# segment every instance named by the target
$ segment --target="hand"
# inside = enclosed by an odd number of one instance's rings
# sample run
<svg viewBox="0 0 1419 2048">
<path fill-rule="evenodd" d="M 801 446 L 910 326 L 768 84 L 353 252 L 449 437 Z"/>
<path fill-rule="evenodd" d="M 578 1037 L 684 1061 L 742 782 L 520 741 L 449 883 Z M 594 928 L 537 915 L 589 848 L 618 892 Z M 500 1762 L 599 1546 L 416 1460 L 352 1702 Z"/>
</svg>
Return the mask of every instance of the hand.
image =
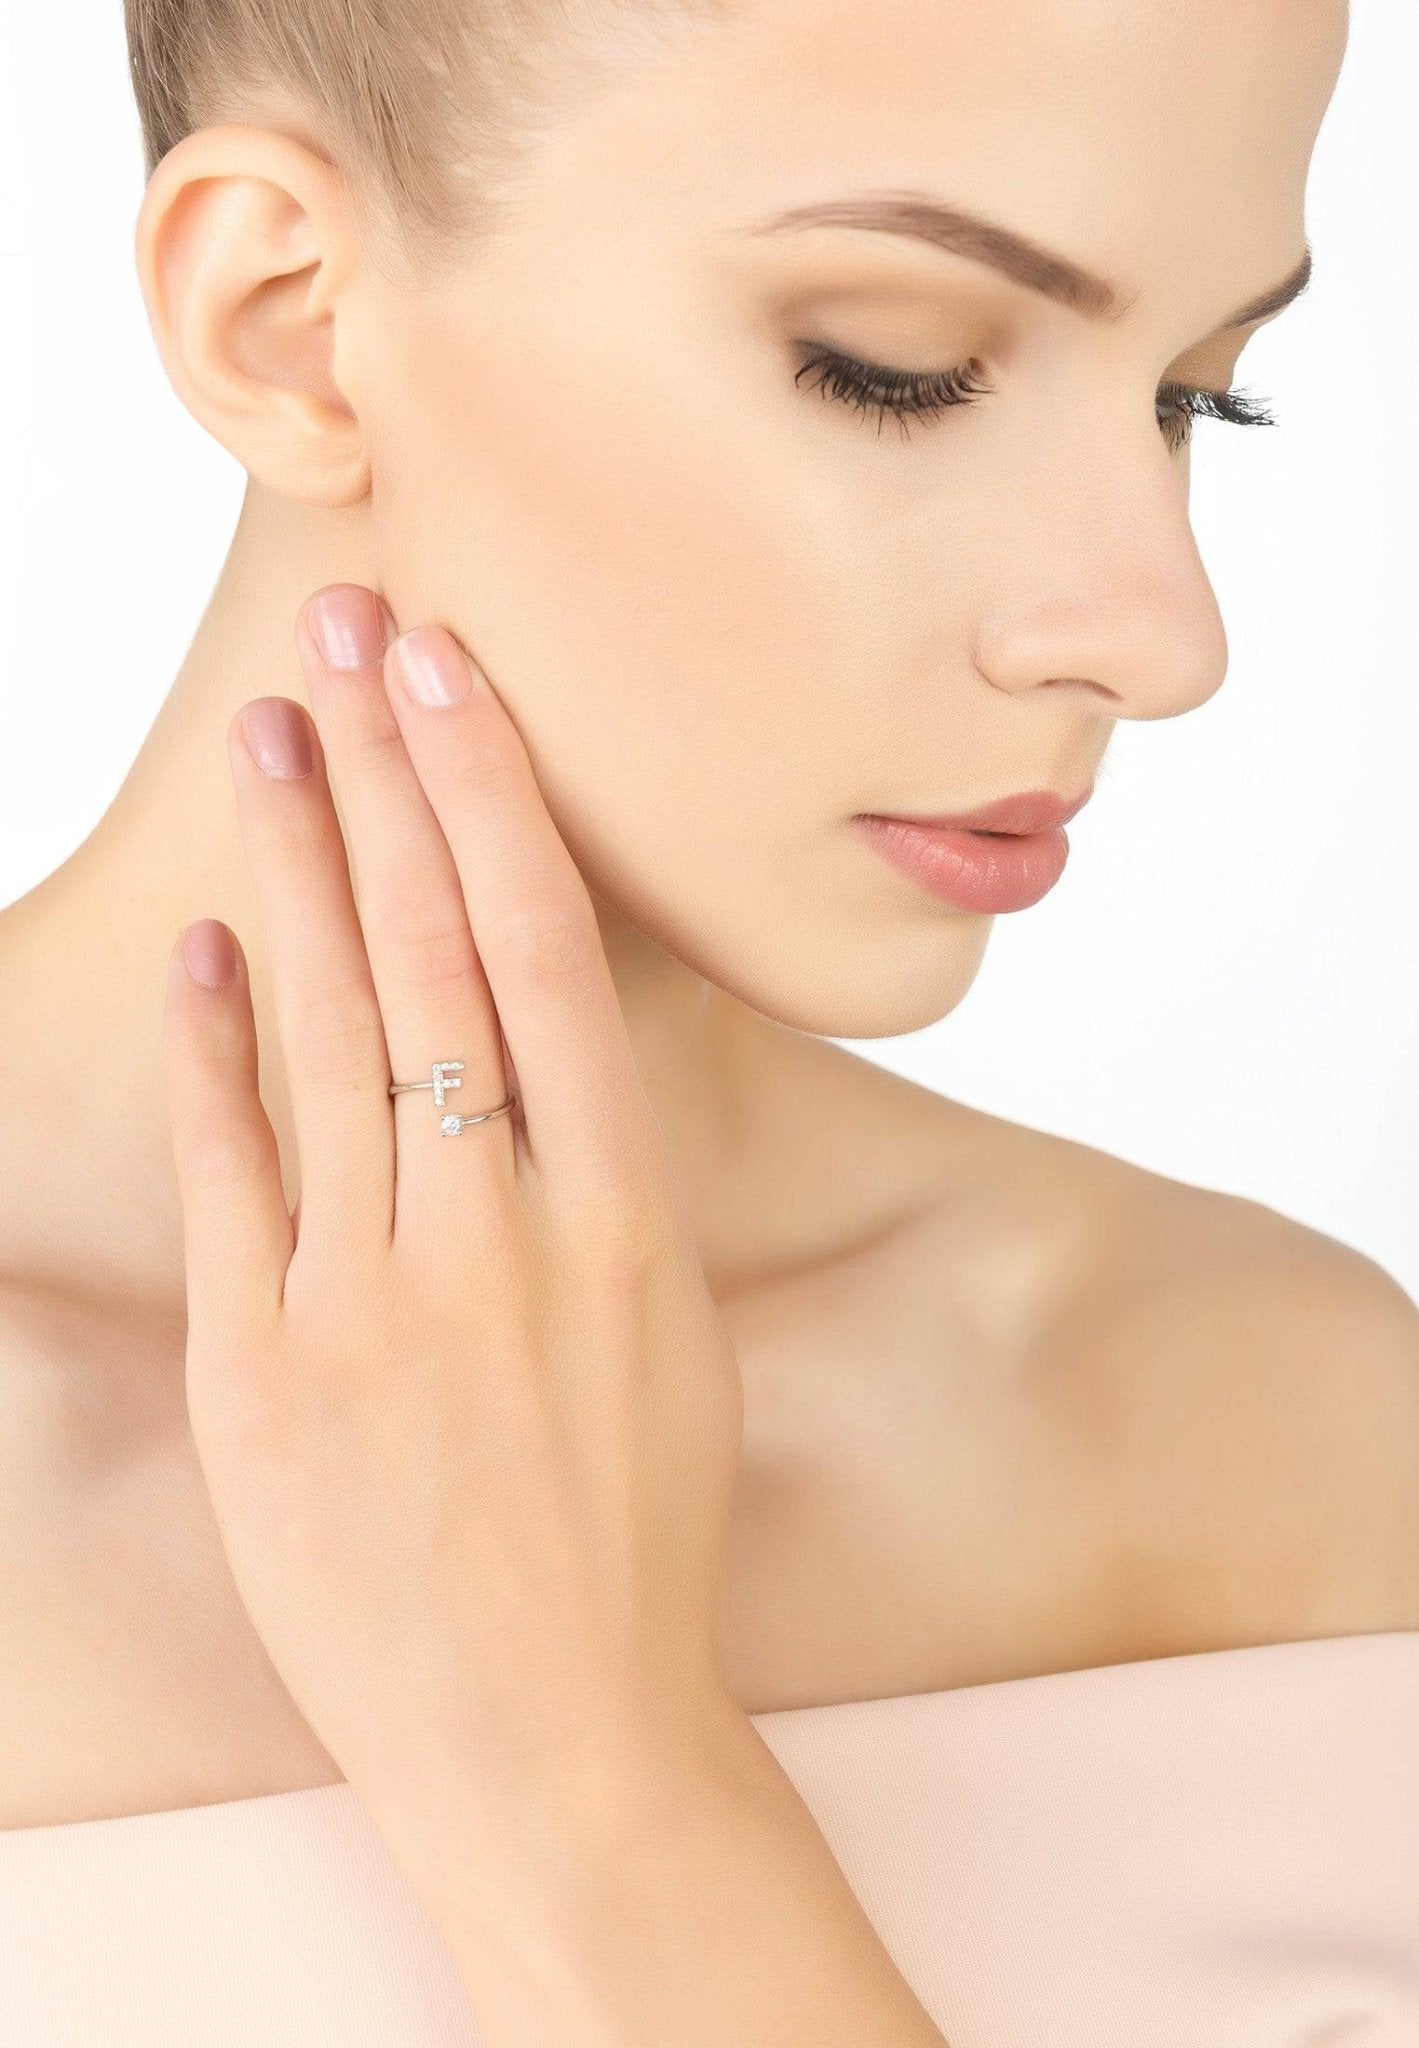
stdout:
<svg viewBox="0 0 1419 2048">
<path fill-rule="evenodd" d="M 263 917 L 300 1162 L 300 1200 L 288 1210 L 273 1131 L 258 1094 L 256 1037 L 246 961 L 217 920 L 198 922 L 195 951 L 230 948 L 235 976 L 225 987 L 194 982 L 175 946 L 164 1014 L 169 1108 L 184 1227 L 188 1304 L 186 1382 L 190 1424 L 238 1591 L 290 1695 L 355 1789 L 398 1798 L 408 1774 L 451 1766 L 499 1793 L 600 1767 L 588 1744 L 679 1738 L 726 1698 L 718 1657 L 730 1500 L 742 1442 L 742 1386 L 730 1339 L 710 1295 L 664 1138 L 641 1085 L 588 891 L 542 800 L 526 750 L 507 711 L 450 632 L 421 627 L 381 656 L 389 612 L 359 585 L 330 586 L 356 667 L 332 668 L 311 636 L 311 600 L 296 625 L 315 721 L 288 698 L 249 704 L 227 732 L 241 831 Z M 414 701 L 402 681 L 401 646 L 457 698 L 437 708 Z M 243 724 L 280 736 L 299 757 L 271 775 L 248 752 Z M 431 1078 L 433 1062 L 461 1061 L 441 1112 L 430 1089 L 390 1096 L 388 1081 Z M 446 1136 L 440 1118 L 490 1110 L 516 1091 L 514 1110 Z M 357 910 L 342 822 L 360 883 Z"/>
</svg>

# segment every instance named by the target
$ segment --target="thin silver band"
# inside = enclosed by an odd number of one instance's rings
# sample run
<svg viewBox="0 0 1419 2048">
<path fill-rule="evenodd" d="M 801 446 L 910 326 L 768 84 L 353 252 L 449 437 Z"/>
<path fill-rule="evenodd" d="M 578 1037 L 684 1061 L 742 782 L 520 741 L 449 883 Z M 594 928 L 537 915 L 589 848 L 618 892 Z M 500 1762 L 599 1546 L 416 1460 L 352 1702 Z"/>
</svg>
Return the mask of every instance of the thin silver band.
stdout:
<svg viewBox="0 0 1419 2048">
<path fill-rule="evenodd" d="M 392 1096 L 402 1092 L 425 1089 L 432 1090 L 436 1106 L 442 1109 L 446 1090 L 462 1087 L 461 1079 L 447 1077 L 460 1073 L 464 1065 L 462 1061 L 433 1062 L 431 1079 L 426 1081 L 391 1081 L 387 1092 Z M 457 1135 L 464 1129 L 507 1112 L 515 1105 L 516 1095 L 509 1095 L 504 1102 L 489 1110 L 470 1116 L 461 1116 L 451 1112 L 441 1117 L 440 1128 L 444 1135 Z"/>
</svg>

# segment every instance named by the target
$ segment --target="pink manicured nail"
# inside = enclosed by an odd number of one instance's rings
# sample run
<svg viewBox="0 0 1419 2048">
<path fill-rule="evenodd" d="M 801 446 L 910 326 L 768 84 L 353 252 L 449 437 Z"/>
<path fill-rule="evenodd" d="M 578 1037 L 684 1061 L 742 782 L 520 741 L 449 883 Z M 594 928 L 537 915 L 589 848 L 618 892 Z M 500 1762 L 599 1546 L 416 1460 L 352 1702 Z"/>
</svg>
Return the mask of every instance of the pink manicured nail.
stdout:
<svg viewBox="0 0 1419 2048">
<path fill-rule="evenodd" d="M 182 936 L 181 949 L 186 969 L 193 980 L 209 988 L 218 988 L 226 985 L 233 979 L 236 968 L 236 952 L 231 932 L 220 920 L 208 918 L 194 923 Z"/>
<path fill-rule="evenodd" d="M 395 654 L 407 691 L 419 704 L 431 707 L 444 707 L 463 700 L 471 693 L 472 681 L 468 657 L 447 634 L 437 628 L 416 628 L 400 637 L 395 644 Z"/>
<path fill-rule="evenodd" d="M 356 671 L 382 660 L 389 638 L 389 614 L 375 594 L 365 586 L 339 586 L 321 593 L 311 604 L 308 615 L 312 633 L 328 665 L 339 671 Z"/>
<path fill-rule="evenodd" d="M 270 697 L 256 700 L 245 707 L 241 715 L 241 725 L 247 748 L 256 764 L 268 776 L 284 779 L 299 779 L 309 774 L 313 767 L 313 756 L 307 722 L 300 706 L 290 699 Z"/>
</svg>

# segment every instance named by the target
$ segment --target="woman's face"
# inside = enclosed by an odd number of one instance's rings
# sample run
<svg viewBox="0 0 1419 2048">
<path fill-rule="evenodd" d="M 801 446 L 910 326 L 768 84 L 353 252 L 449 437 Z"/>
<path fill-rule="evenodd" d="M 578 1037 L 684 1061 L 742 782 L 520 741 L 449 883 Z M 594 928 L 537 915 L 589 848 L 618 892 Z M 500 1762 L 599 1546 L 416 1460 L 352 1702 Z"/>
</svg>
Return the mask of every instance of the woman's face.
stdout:
<svg viewBox="0 0 1419 2048">
<path fill-rule="evenodd" d="M 851 822 L 857 813 L 953 813 L 1014 790 L 1085 791 L 1119 718 L 1164 718 L 1205 702 L 1226 672 L 1225 632 L 1189 526 L 1186 418 L 1159 423 L 1162 381 L 1226 390 L 1255 326 L 1222 325 L 1295 269 L 1303 253 L 1307 161 L 1343 52 L 1341 0 L 762 0 L 625 71 L 537 145 L 516 225 L 452 279 L 417 295 L 372 278 L 344 384 L 368 428 L 377 573 L 402 624 L 442 619 L 481 661 L 525 736 L 552 814 L 601 906 L 752 1007 L 802 1030 L 860 1038 L 915 1029 L 952 1009 L 979 965 L 991 918 L 946 904 L 885 862 Z M 1107 317 L 919 236 L 847 224 L 762 229 L 780 211 L 893 193 L 977 213 L 1114 284 L 1120 303 Z M 982 396 L 914 418 L 838 395 L 811 363 L 825 348 L 890 370 L 935 376 L 971 362 Z"/>
</svg>

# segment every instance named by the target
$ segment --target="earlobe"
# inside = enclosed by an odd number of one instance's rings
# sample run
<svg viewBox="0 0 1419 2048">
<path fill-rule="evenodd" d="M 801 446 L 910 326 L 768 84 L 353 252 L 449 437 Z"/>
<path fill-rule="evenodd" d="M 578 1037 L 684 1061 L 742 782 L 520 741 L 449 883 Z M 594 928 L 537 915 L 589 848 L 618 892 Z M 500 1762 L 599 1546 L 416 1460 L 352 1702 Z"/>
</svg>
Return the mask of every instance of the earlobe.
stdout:
<svg viewBox="0 0 1419 2048">
<path fill-rule="evenodd" d="M 299 142 L 262 127 L 230 124 L 196 130 L 170 150 L 152 175 L 135 225 L 135 260 L 153 335 L 172 386 L 187 409 L 263 486 L 300 502 L 331 507 L 354 505 L 370 494 L 369 466 L 364 426 L 334 377 L 336 322 L 354 314 L 351 294 L 359 253 L 338 170 Z"/>
</svg>

